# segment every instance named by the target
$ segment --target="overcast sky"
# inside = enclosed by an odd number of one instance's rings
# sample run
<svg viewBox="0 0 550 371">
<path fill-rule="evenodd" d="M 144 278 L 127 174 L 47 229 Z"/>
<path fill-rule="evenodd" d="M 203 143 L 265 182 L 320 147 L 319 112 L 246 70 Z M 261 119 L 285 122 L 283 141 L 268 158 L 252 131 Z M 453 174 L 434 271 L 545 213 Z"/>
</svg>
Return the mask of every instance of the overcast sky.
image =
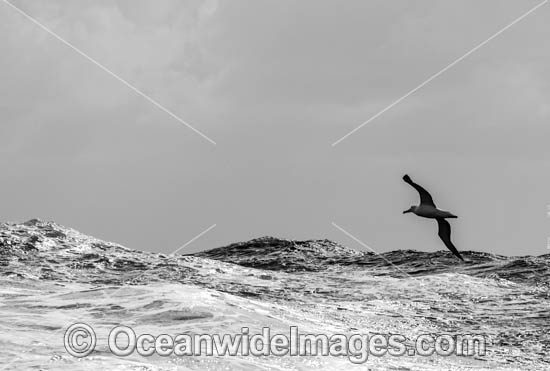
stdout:
<svg viewBox="0 0 550 371">
<path fill-rule="evenodd" d="M 57 222 L 95 236 L 141 250 L 169 253 L 215 223 L 216 227 L 182 251 L 191 252 L 266 235 L 295 239 L 328 238 L 362 250 L 361 246 L 330 225 L 333 221 L 376 250 L 415 249 L 429 252 L 445 248 L 437 236 L 437 223 L 401 212 L 419 201 L 416 192 L 400 179 L 406 173 L 430 190 L 438 207 L 460 215 L 452 223 L 454 244 L 461 250 L 477 250 L 509 255 L 549 254 L 550 219 L 547 215 L 550 195 L 550 5 L 543 6 L 387 112 L 333 147 L 332 143 L 536 5 L 537 1 L 318 1 L 169 1 L 71 1 L 11 0 L 17 6 L 216 141 L 214 146 L 0 1 L 0 221 L 22 221 L 36 217 Z"/>
</svg>

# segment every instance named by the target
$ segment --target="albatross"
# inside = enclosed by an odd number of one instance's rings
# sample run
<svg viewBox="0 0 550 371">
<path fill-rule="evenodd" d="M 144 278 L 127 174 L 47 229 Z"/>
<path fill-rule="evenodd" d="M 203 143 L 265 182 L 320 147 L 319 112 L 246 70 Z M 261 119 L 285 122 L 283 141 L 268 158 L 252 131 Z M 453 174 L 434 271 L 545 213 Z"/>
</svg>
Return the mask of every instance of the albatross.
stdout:
<svg viewBox="0 0 550 371">
<path fill-rule="evenodd" d="M 438 226 L 438 234 L 445 245 L 454 255 L 463 261 L 465 261 L 451 241 L 451 228 L 449 223 L 445 218 L 457 218 L 457 216 L 449 212 L 438 209 L 435 204 L 430 193 L 421 186 L 413 182 L 411 178 L 407 175 L 403 175 L 403 180 L 414 188 L 420 194 L 420 204 L 411 206 L 408 210 L 403 211 L 403 214 L 411 212 L 421 217 L 433 219 L 436 219 Z"/>
</svg>

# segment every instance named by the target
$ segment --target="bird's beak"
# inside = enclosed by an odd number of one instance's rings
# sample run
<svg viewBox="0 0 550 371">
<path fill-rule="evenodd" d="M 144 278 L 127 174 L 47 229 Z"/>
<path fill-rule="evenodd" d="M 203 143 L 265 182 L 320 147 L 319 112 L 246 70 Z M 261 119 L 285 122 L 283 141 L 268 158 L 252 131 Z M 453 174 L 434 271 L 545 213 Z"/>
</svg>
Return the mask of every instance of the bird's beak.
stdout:
<svg viewBox="0 0 550 371">
<path fill-rule="evenodd" d="M 403 211 L 403 215 L 404 214 L 411 212 L 411 209 L 406 209 L 408 210 Z"/>
</svg>

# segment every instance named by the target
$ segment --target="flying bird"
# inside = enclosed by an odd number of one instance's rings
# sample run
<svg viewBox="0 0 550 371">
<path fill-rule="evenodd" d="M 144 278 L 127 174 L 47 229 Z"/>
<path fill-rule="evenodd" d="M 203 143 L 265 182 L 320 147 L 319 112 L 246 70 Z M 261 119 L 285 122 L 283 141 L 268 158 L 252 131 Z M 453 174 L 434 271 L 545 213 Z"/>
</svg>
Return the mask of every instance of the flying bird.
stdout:
<svg viewBox="0 0 550 371">
<path fill-rule="evenodd" d="M 457 216 L 449 212 L 438 209 L 433 201 L 432 196 L 421 186 L 413 182 L 408 175 L 404 175 L 403 180 L 414 188 L 420 194 L 420 204 L 417 206 L 412 206 L 407 210 L 403 211 L 403 214 L 411 212 L 421 217 L 433 219 L 436 219 L 438 226 L 438 234 L 445 245 L 453 254 L 463 261 L 465 261 L 451 241 L 451 227 L 446 218 L 457 218 Z"/>
</svg>

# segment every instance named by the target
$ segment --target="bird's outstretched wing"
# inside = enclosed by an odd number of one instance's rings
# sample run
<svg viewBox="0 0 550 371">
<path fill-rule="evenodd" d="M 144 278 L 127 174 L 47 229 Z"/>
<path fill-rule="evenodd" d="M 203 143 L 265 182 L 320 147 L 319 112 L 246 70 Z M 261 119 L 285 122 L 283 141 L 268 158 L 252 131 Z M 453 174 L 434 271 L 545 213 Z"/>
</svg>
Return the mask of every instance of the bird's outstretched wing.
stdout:
<svg viewBox="0 0 550 371">
<path fill-rule="evenodd" d="M 404 174 L 403 179 L 403 180 L 414 188 L 419 193 L 420 197 L 420 204 L 425 205 L 429 205 L 435 207 L 435 203 L 434 203 L 431 195 L 424 188 L 417 184 L 413 182 L 409 176 Z"/>
<path fill-rule="evenodd" d="M 460 254 L 451 241 L 451 228 L 449 223 L 445 219 L 441 218 L 437 218 L 438 226 L 438 234 L 441 239 L 449 250 L 456 256 L 463 261 L 465 261 Z"/>
</svg>

